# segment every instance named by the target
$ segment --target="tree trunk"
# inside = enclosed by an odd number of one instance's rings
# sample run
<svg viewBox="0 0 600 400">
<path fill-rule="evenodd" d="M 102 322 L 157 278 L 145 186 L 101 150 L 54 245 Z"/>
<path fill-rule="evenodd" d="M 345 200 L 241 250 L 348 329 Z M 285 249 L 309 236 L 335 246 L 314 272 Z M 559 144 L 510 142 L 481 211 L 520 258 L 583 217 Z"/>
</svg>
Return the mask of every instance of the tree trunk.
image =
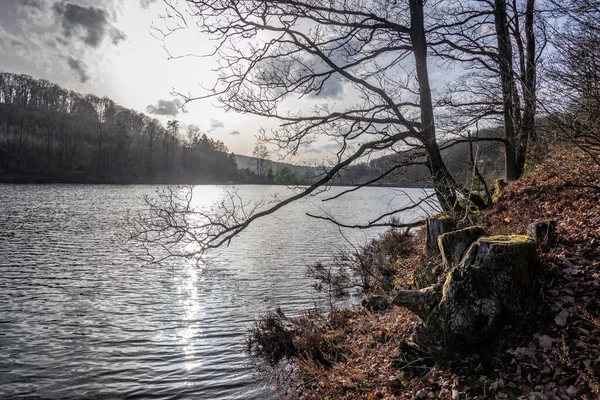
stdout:
<svg viewBox="0 0 600 400">
<path fill-rule="evenodd" d="M 533 223 L 528 226 L 528 234 L 538 245 L 543 251 L 547 251 L 556 245 L 558 240 L 556 232 L 556 220 L 546 220 L 544 221 L 538 221 Z"/>
<path fill-rule="evenodd" d="M 436 296 L 434 286 L 433 286 L 419 290 L 399 290 L 393 300 L 393 304 L 399 306 L 406 308 L 418 315 L 422 319 L 426 321 L 430 313 L 432 305 L 437 299 Z"/>
<path fill-rule="evenodd" d="M 536 77 L 537 73 L 536 62 L 536 47 L 534 31 L 534 20 L 535 0 L 527 0 L 527 7 L 525 17 L 526 52 L 525 73 L 523 89 L 524 105 L 522 128 L 522 133 L 519 142 L 517 161 L 517 170 L 519 177 L 524 171 L 527 153 L 527 148 L 530 141 L 534 142 L 536 138 L 536 126 L 535 122 L 536 106 Z"/>
<path fill-rule="evenodd" d="M 498 62 L 503 101 L 503 114 L 505 129 L 505 167 L 506 177 L 509 181 L 518 179 L 519 175 L 517 164 L 517 143 L 516 120 L 514 98 L 515 94 L 514 89 L 516 86 L 514 80 L 512 57 L 512 49 L 508 27 L 505 0 L 495 0 L 494 12 L 496 33 L 498 48 Z"/>
<path fill-rule="evenodd" d="M 464 255 L 473 243 L 482 237 L 487 235 L 487 232 L 484 227 L 478 226 L 473 226 L 467 228 L 446 233 L 440 236 L 438 242 L 444 265 L 446 272 L 452 268 L 459 265 Z"/>
<path fill-rule="evenodd" d="M 421 115 L 421 141 L 425 147 L 428 157 L 428 165 L 432 179 L 435 192 L 444 212 L 450 213 L 456 209 L 456 183 L 442 159 L 436 137 L 435 130 L 435 124 L 431 91 L 429 80 L 427 61 L 427 42 L 425 34 L 423 8 L 423 0 L 410 0 L 411 24 L 411 31 L 410 35 L 414 53 L 419 91 Z"/>
</svg>

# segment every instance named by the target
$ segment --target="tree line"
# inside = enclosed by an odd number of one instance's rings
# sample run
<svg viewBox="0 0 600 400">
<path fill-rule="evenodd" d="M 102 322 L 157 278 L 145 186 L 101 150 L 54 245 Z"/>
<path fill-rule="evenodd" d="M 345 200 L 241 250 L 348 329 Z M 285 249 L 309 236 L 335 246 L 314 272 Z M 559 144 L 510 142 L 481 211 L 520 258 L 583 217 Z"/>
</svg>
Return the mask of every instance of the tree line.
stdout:
<svg viewBox="0 0 600 400">
<path fill-rule="evenodd" d="M 255 178 L 252 171 L 238 172 L 235 157 L 222 142 L 208 137 L 193 125 L 187 127 L 186 132 L 181 132 L 180 123 L 174 120 L 164 126 L 159 120 L 119 105 L 107 97 L 99 97 L 92 94 L 83 95 L 66 89 L 46 80 L 38 80 L 26 75 L 0 72 L 0 181 L 29 182 L 161 183 L 226 183 L 236 181 L 251 181 Z"/>
</svg>

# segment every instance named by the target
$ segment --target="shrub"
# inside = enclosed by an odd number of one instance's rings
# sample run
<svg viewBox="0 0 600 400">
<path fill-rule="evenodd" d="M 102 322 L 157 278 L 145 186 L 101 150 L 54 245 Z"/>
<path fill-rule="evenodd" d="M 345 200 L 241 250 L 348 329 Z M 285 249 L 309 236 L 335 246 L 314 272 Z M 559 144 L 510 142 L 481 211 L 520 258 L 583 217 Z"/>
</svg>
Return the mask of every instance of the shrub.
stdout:
<svg viewBox="0 0 600 400">
<path fill-rule="evenodd" d="M 335 352 L 326 339 L 325 334 L 329 322 L 318 309 L 311 310 L 300 316 L 293 318 L 286 316 L 279 306 L 275 311 L 271 311 L 264 315 L 251 327 L 246 339 L 246 350 L 252 356 L 264 360 L 269 366 L 274 367 L 285 361 L 290 361 L 297 357 L 313 360 L 322 365 L 329 365 L 331 358 L 335 356 Z"/>
<path fill-rule="evenodd" d="M 274 366 L 278 364 L 284 359 L 290 359 L 298 354 L 298 350 L 294 344 L 294 329 L 292 321 L 284 314 L 279 306 L 275 311 L 271 311 L 264 315 L 250 328 L 249 333 L 246 338 L 246 348 L 248 353 L 267 362 L 270 366 Z"/>
<path fill-rule="evenodd" d="M 308 267 L 308 275 L 316 279 L 315 288 L 319 291 L 326 290 L 330 297 L 344 295 L 350 288 L 360 288 L 365 293 L 378 287 L 385 291 L 391 290 L 393 278 L 395 273 L 394 266 L 398 260 L 415 254 L 416 247 L 413 235 L 406 231 L 402 231 L 396 228 L 390 228 L 379 237 L 371 240 L 365 245 L 340 251 L 330 263 L 319 262 Z"/>
</svg>

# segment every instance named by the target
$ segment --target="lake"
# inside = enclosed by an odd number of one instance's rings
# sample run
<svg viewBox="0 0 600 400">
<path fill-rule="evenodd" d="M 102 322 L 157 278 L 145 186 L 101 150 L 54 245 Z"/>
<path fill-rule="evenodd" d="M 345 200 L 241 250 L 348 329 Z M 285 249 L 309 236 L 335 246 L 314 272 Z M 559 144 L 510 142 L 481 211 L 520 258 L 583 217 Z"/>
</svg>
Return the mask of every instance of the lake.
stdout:
<svg viewBox="0 0 600 400">
<path fill-rule="evenodd" d="M 51 398 L 236 399 L 277 398 L 277 393 L 255 377 L 252 362 L 244 352 L 244 337 L 253 320 L 279 305 L 284 311 L 294 314 L 323 300 L 312 288 L 313 281 L 306 276 L 306 265 L 316 261 L 329 259 L 336 250 L 348 245 L 339 229 L 333 224 L 307 217 L 305 212 L 321 209 L 350 223 L 363 222 L 425 195 L 421 189 L 365 188 L 328 203 L 319 200 L 349 188 L 334 188 L 316 197 L 294 203 L 253 224 L 227 247 L 209 252 L 205 261 L 197 266 L 183 260 L 173 260 L 162 266 L 144 264 L 119 247 L 118 223 L 128 209 L 139 209 L 143 204 L 141 196 L 154 194 L 156 189 L 149 186 L 67 185 L 0 185 L 0 398 Z M 292 190 L 279 186 L 242 186 L 237 189 L 242 197 L 257 200 L 289 195 Z M 227 186 L 198 186 L 194 188 L 194 205 L 205 208 L 223 196 Z M 381 228 L 358 231 L 342 231 L 350 242 L 361 243 L 379 233 Z M 400 217 L 407 222 L 423 216 L 426 210 L 416 209 Z"/>
</svg>

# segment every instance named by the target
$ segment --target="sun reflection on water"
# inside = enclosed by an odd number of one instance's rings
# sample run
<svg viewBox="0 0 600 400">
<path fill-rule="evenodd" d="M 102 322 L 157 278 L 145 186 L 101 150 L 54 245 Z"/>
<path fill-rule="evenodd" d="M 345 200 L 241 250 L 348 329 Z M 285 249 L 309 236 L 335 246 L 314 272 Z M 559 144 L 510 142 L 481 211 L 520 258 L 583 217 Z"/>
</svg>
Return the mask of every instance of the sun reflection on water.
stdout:
<svg viewBox="0 0 600 400">
<path fill-rule="evenodd" d="M 181 297 L 182 307 L 183 311 L 182 316 L 182 329 L 179 340 L 184 356 L 184 366 L 187 371 L 191 371 L 199 369 L 203 364 L 202 360 L 197 357 L 198 353 L 199 340 L 202 336 L 202 327 L 199 322 L 205 317 L 205 308 L 200 300 L 198 286 L 203 280 L 200 273 L 202 266 L 191 260 L 182 272 L 178 285 L 178 292 Z"/>
</svg>

